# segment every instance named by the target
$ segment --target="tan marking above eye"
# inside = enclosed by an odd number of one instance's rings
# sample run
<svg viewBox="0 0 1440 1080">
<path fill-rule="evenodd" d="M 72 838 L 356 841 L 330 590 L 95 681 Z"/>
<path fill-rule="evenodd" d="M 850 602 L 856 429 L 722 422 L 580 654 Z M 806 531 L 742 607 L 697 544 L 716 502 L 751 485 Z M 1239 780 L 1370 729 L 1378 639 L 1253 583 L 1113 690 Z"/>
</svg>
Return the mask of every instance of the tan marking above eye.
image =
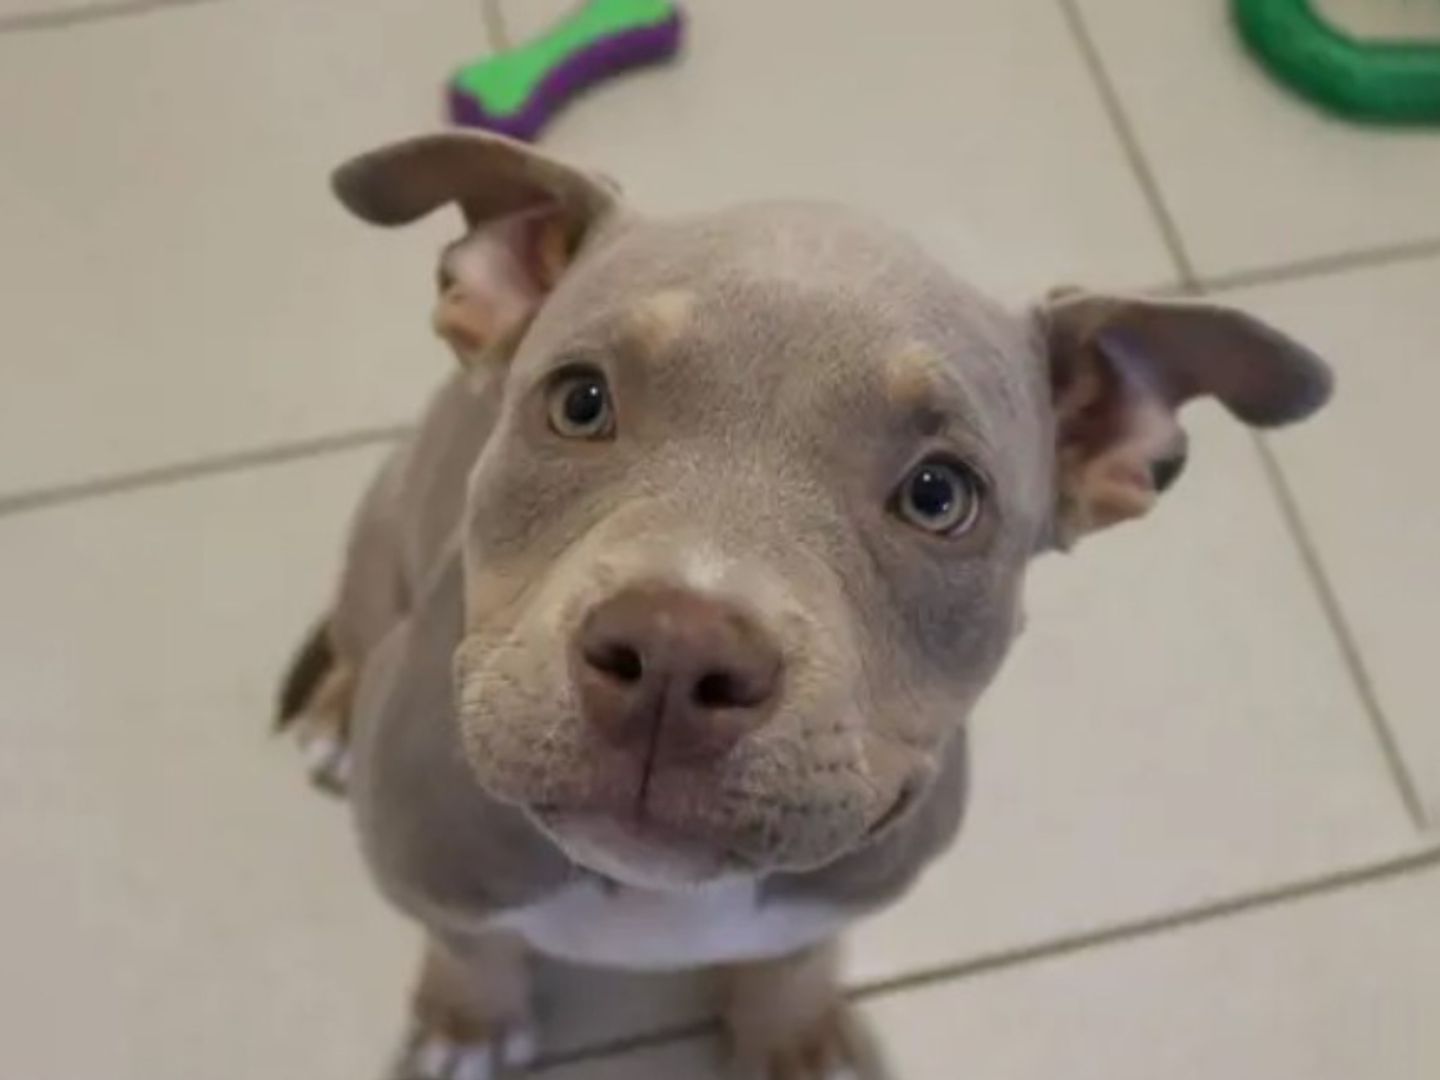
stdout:
<svg viewBox="0 0 1440 1080">
<path fill-rule="evenodd" d="M 942 395 L 943 369 L 940 359 L 932 349 L 920 343 L 909 343 L 887 357 L 885 362 L 884 387 L 887 398 L 898 409 L 910 411 L 932 407 Z"/>
<path fill-rule="evenodd" d="M 637 343 L 652 356 L 662 352 L 679 338 L 688 324 L 695 304 L 694 293 L 683 289 L 667 289 L 649 295 L 636 304 L 629 314 L 629 328 L 637 339 Z"/>
</svg>

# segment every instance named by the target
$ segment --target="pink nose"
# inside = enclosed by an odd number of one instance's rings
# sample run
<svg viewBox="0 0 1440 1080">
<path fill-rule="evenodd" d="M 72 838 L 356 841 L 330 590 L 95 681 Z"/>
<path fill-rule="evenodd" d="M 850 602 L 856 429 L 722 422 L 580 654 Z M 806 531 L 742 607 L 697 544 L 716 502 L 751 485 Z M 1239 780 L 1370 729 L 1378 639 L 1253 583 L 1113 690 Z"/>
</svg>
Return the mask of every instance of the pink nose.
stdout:
<svg viewBox="0 0 1440 1080">
<path fill-rule="evenodd" d="M 594 607 L 584 621 L 575 641 L 574 671 L 585 716 L 611 744 L 653 754 L 656 761 L 689 761 L 719 757 L 765 720 L 776 697 L 782 670 L 781 652 L 750 616 L 720 601 L 679 588 L 660 585 L 631 587 Z"/>
</svg>

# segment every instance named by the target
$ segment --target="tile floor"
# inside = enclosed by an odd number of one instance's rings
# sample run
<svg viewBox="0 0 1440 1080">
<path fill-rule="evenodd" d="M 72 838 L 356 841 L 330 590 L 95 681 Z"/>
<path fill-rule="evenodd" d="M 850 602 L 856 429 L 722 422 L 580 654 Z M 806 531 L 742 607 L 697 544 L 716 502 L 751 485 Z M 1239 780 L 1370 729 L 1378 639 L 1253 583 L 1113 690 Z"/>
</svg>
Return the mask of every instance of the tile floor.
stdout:
<svg viewBox="0 0 1440 1080">
<path fill-rule="evenodd" d="M 1193 412 L 1194 468 L 1155 520 L 1038 567 L 1031 632 L 977 721 L 977 793 L 964 840 L 907 901 L 854 935 L 851 979 L 899 1080 L 987 1078 L 1422 1080 L 1440 1072 L 1440 719 L 1430 650 L 1440 637 L 1440 484 L 1423 443 L 1440 386 L 1440 132 L 1366 132 L 1325 119 L 1277 91 L 1235 49 L 1220 0 L 908 0 L 891 4 L 690 0 L 692 45 L 684 63 L 597 91 L 558 122 L 546 144 L 623 178 L 636 199 L 667 210 L 768 193 L 823 195 L 868 205 L 918 233 L 949 263 L 1015 301 L 1062 280 L 1119 288 L 1202 288 L 1266 315 L 1329 355 L 1343 391 L 1320 421 L 1259 442 L 1203 406 Z M 275 672 L 327 590 L 344 521 L 358 488 L 445 363 L 421 319 L 440 222 L 384 236 L 354 226 L 326 199 L 324 171 L 347 152 L 433 121 L 437 79 L 483 36 L 478 0 L 214 0 L 168 3 L 0 0 L 0 935 L 0 1075 L 39 1080 L 374 1076 L 394 1032 L 413 936 L 368 890 L 337 809 L 312 797 L 264 729 Z M 620 993 L 599 973 L 556 972 L 549 1077 L 657 1080 L 715 1075 L 700 1001 L 686 980 L 626 980 Z M 514 12 L 517 27 L 541 25 L 559 0 Z"/>
</svg>

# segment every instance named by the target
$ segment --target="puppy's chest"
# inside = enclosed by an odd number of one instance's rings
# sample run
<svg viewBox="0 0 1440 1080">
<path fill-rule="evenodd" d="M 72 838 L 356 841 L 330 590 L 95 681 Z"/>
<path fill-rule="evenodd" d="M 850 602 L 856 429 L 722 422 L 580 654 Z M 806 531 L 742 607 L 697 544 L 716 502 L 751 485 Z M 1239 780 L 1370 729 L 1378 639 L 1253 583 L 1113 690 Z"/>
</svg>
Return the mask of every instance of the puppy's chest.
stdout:
<svg viewBox="0 0 1440 1080">
<path fill-rule="evenodd" d="M 809 902 L 761 901 L 756 882 L 738 879 L 674 893 L 617 887 L 609 890 L 597 882 L 576 883 L 528 907 L 504 913 L 495 923 L 522 935 L 535 950 L 560 959 L 599 966 L 651 970 L 683 968 L 780 956 L 817 943 L 838 931 L 850 918 L 842 909 Z"/>
</svg>

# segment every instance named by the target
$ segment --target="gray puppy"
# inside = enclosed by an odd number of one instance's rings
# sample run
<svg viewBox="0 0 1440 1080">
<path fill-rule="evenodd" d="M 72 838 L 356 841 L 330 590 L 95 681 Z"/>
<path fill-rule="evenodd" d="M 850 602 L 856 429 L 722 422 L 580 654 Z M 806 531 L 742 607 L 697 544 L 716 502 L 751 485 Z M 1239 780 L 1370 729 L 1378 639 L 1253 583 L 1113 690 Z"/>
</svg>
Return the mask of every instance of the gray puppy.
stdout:
<svg viewBox="0 0 1440 1080">
<path fill-rule="evenodd" d="M 850 211 L 811 204 L 763 204 L 666 221 L 632 213 L 608 181 L 499 138 L 451 132 L 392 145 L 343 165 L 334 181 L 343 203 L 367 222 L 396 226 L 456 203 L 468 231 L 441 256 L 435 326 L 462 364 L 363 501 L 334 607 L 291 674 L 282 711 L 310 746 L 320 778 L 345 783 L 365 853 L 381 890 L 424 928 L 429 942 L 415 999 L 416 1037 L 399 1074 L 474 1080 L 524 1062 L 532 1050 L 526 954 L 632 968 L 715 967 L 737 1063 L 764 1080 L 815 1080 L 853 1074 L 856 1054 L 836 980 L 833 941 L 848 923 L 898 897 L 956 833 L 966 797 L 965 720 L 1019 631 L 1024 573 L 1032 557 L 1147 511 L 1185 462 L 1178 406 L 1211 394 L 1243 422 L 1269 426 L 1306 417 L 1329 396 L 1328 370 L 1304 348 L 1248 316 L 1221 307 L 1061 292 L 1021 315 L 1001 310 L 893 231 Z"/>
</svg>

